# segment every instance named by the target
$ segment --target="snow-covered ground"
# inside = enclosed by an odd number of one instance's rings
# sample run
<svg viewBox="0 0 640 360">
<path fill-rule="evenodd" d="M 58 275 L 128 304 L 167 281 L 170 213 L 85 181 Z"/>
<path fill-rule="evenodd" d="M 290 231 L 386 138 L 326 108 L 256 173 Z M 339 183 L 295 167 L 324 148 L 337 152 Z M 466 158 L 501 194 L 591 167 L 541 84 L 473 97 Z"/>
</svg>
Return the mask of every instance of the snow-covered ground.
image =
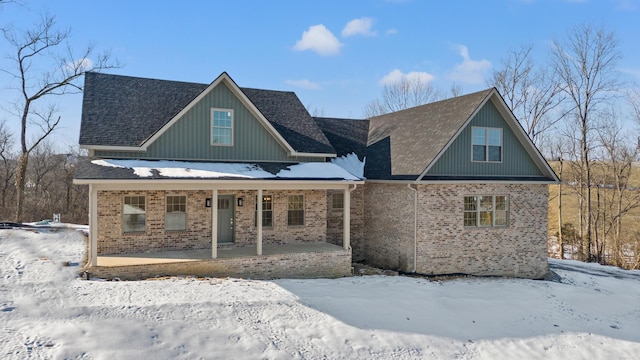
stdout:
<svg viewBox="0 0 640 360">
<path fill-rule="evenodd" d="M 550 260 L 552 268 L 561 278 L 560 282 L 497 278 L 463 278 L 435 282 L 420 278 L 383 276 L 369 276 L 337 279 L 257 281 L 244 279 L 182 278 L 128 282 L 81 280 L 77 275 L 84 248 L 82 236 L 73 230 L 59 230 L 55 233 L 38 233 L 22 230 L 0 230 L 0 359 L 423 359 L 640 359 L 640 271 L 628 271 L 571 261 Z"/>
</svg>

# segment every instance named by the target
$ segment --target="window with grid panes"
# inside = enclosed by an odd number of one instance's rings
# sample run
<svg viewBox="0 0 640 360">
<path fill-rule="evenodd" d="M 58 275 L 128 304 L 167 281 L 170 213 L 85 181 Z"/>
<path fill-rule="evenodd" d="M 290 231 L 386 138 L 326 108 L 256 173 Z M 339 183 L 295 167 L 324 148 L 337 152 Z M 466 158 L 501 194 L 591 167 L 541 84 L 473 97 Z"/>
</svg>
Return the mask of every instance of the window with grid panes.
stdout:
<svg viewBox="0 0 640 360">
<path fill-rule="evenodd" d="M 165 230 L 170 231 L 175 231 L 186 230 L 186 196 L 167 196 L 166 199 L 165 227 Z"/>
<path fill-rule="evenodd" d="M 288 195 L 288 226 L 304 225 L 304 195 Z"/>
</svg>

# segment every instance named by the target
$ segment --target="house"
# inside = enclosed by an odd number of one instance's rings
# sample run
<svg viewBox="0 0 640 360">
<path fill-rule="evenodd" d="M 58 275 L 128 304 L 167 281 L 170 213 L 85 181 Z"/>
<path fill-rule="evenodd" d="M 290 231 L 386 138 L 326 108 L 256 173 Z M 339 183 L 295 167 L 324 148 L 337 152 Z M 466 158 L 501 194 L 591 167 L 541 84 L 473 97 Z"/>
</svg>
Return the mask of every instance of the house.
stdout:
<svg viewBox="0 0 640 360">
<path fill-rule="evenodd" d="M 454 274 L 499 275 L 538 278 L 546 274 L 547 185 L 559 180 L 524 132 L 495 88 L 365 120 L 312 118 L 293 92 L 241 88 L 224 72 L 209 85 L 93 73 L 86 74 L 79 146 L 88 150 L 90 159 L 78 167 L 74 183 L 90 185 L 90 227 L 88 273 L 104 277 L 137 278 L 162 275 L 239 276 L 257 278 L 298 277 L 337 277 L 350 275 L 352 261 L 362 261 L 379 267 L 423 274 Z"/>
</svg>

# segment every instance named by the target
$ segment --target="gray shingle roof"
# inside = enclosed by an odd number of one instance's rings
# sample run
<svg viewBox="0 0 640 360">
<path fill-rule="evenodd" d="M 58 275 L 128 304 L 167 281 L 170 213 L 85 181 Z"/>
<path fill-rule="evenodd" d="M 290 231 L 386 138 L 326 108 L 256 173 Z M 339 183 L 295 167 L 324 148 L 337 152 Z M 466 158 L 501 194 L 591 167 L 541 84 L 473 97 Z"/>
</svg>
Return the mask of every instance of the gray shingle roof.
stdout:
<svg viewBox="0 0 640 360">
<path fill-rule="evenodd" d="M 366 148 L 369 125 L 369 120 L 342 119 L 334 118 L 314 117 L 314 119 L 333 146 L 336 151 L 338 156 L 344 156 L 354 152 L 361 161 L 364 157 Z"/>
<path fill-rule="evenodd" d="M 488 89 L 482 91 L 375 117 L 370 119 L 365 177 L 381 179 L 404 178 L 417 178 L 460 129 L 490 93 L 494 89 Z"/>
<path fill-rule="evenodd" d="M 157 131 L 209 85 L 140 78 L 89 72 L 85 76 L 82 113 L 79 144 L 84 145 L 137 146 Z"/>
<path fill-rule="evenodd" d="M 80 145 L 125 146 L 139 146 L 147 139 L 159 130 L 210 85 L 202 84 L 132 77 L 91 72 L 86 74 L 85 81 L 80 139 Z M 335 153 L 333 147 L 293 92 L 239 88 L 289 144 L 298 152 L 313 153 Z"/>
<path fill-rule="evenodd" d="M 240 88 L 244 93 L 272 125 L 287 141 L 293 148 L 300 152 L 319 153 L 335 153 L 334 149 L 329 141 L 315 122 L 297 96 L 294 92 L 255 89 L 249 88 Z"/>
</svg>

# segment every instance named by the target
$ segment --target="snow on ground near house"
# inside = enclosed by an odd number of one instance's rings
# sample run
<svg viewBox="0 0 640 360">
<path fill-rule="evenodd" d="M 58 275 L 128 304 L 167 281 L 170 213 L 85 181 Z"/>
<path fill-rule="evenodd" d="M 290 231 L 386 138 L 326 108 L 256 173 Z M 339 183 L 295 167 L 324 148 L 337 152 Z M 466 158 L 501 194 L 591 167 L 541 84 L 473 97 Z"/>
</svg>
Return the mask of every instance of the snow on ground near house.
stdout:
<svg viewBox="0 0 640 360">
<path fill-rule="evenodd" d="M 336 279 L 257 281 L 242 279 L 206 279 L 182 278 L 128 282 L 95 280 L 87 281 L 77 277 L 84 249 L 83 238 L 77 231 L 63 230 L 53 233 L 38 233 L 22 230 L 0 230 L 0 358 L 7 359 L 310 359 L 526 359 L 635 359 L 640 355 L 640 271 L 630 271 L 570 261 L 551 261 L 552 268 L 561 278 L 561 282 L 498 278 L 462 278 L 437 282 L 411 277 L 371 276 Z"/>
<path fill-rule="evenodd" d="M 133 169 L 136 176 L 143 177 L 152 177 L 152 170 L 157 170 L 160 175 L 175 178 L 209 178 L 232 177 L 259 179 L 271 179 L 275 178 L 294 179 L 308 178 L 329 179 L 360 180 L 355 176 L 336 164 L 328 163 L 303 163 L 291 165 L 274 175 L 264 170 L 256 164 L 191 162 L 178 161 L 118 160 L 109 159 L 107 160 L 92 160 L 93 164 L 102 166 Z"/>
</svg>

